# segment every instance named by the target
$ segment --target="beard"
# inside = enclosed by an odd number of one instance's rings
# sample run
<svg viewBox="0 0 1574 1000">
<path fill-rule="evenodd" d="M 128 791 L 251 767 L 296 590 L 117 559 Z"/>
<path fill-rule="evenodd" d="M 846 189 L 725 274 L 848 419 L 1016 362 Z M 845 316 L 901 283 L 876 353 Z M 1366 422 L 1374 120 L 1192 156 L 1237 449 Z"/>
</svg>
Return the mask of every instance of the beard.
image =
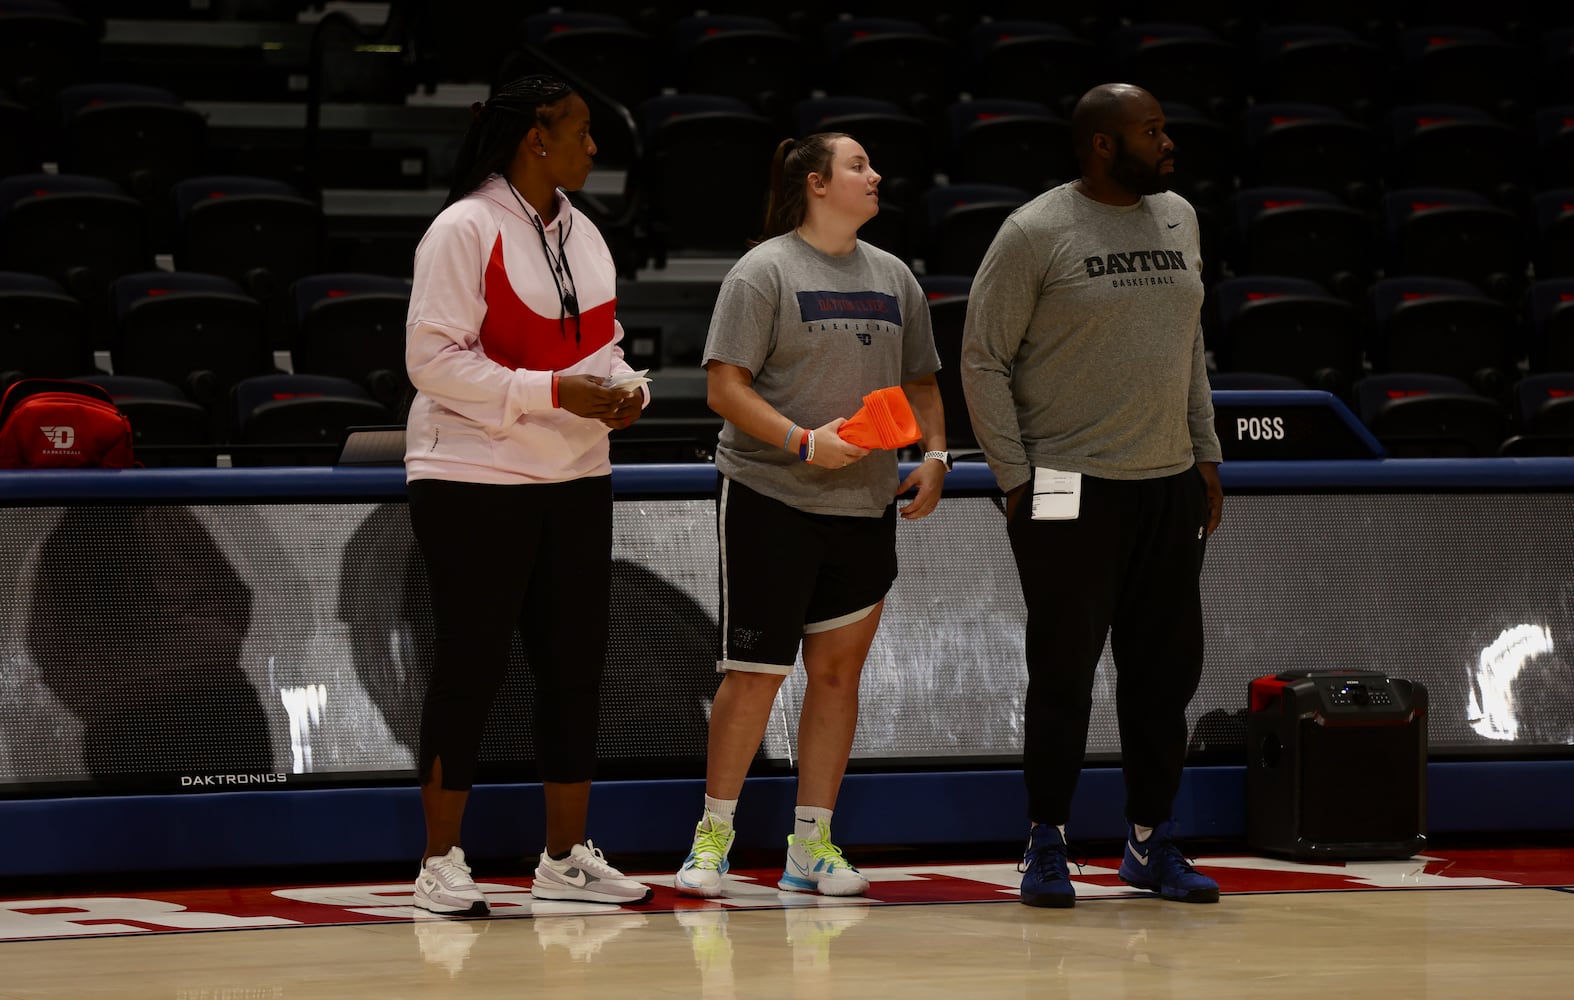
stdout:
<svg viewBox="0 0 1574 1000">
<path fill-rule="evenodd" d="M 1158 164 L 1150 166 L 1128 151 L 1122 138 L 1116 135 L 1117 150 L 1108 175 L 1133 195 L 1143 196 L 1166 192 L 1170 186 L 1170 178 L 1159 171 Z"/>
</svg>

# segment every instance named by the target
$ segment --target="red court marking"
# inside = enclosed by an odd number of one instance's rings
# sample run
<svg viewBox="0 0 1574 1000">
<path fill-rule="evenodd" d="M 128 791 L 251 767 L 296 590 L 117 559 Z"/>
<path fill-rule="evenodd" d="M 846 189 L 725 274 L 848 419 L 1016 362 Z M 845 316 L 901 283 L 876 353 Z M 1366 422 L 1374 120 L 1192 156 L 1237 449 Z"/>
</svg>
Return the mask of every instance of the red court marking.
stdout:
<svg viewBox="0 0 1574 1000">
<path fill-rule="evenodd" d="M 86 894 L 58 898 L 0 899 L 0 942 L 290 926 L 323 926 L 439 919 L 412 908 L 411 883 L 190 889 L 144 892 L 136 895 Z M 1224 894 L 1471 888 L 1574 888 L 1574 849 L 1432 851 L 1412 860 L 1310 865 L 1252 856 L 1197 858 L 1197 867 L 1218 880 Z M 733 871 L 735 882 L 727 896 L 712 901 L 680 896 L 670 886 L 670 873 L 639 874 L 655 890 L 653 900 L 641 906 L 621 908 L 605 904 L 531 903 L 528 877 L 481 879 L 496 918 L 690 911 L 716 909 L 782 909 L 823 905 L 820 897 L 774 890 L 778 869 Z M 872 883 L 867 897 L 822 900 L 824 905 L 904 905 L 1014 901 L 1019 878 L 1011 862 L 958 865 L 951 864 L 866 867 Z M 1081 901 L 1151 895 L 1124 887 L 1116 874 L 1118 859 L 1098 857 L 1072 869 Z"/>
</svg>

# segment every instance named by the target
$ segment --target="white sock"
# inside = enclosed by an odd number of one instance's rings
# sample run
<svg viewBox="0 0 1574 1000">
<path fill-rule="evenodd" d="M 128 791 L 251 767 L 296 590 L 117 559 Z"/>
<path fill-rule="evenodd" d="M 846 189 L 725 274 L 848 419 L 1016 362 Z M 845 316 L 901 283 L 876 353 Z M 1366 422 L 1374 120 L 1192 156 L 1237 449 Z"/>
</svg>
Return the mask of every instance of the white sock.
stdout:
<svg viewBox="0 0 1574 1000">
<path fill-rule="evenodd" d="M 798 805 L 795 809 L 795 832 L 802 840 L 820 840 L 819 829 L 819 821 L 823 820 L 828 828 L 831 820 L 833 811 L 829 809 L 817 807 Z"/>
<path fill-rule="evenodd" d="M 728 800 L 719 799 L 706 795 L 704 801 L 706 815 L 718 819 L 728 826 L 732 825 L 737 805 L 738 799 Z"/>
<path fill-rule="evenodd" d="M 1141 843 L 1147 841 L 1153 832 L 1154 828 L 1137 824 L 1133 824 L 1133 828 L 1137 842 Z"/>
</svg>

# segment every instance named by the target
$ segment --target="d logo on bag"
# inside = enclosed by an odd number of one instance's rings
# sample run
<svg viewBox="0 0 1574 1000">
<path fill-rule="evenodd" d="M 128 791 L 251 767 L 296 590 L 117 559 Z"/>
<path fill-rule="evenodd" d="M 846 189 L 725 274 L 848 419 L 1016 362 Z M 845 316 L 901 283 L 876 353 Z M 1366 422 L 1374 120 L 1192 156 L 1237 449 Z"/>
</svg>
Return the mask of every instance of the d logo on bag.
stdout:
<svg viewBox="0 0 1574 1000">
<path fill-rule="evenodd" d="M 40 428 L 55 450 L 66 450 L 71 448 L 75 441 L 75 429 L 70 426 L 45 426 Z"/>
</svg>

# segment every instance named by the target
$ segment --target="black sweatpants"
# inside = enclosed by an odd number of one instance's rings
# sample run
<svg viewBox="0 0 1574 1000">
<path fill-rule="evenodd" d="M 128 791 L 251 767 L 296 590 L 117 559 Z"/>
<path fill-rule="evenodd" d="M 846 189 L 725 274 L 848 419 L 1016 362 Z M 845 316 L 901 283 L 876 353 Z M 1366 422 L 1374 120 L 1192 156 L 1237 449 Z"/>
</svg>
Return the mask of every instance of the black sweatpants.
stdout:
<svg viewBox="0 0 1574 1000">
<path fill-rule="evenodd" d="M 1186 708 L 1200 681 L 1204 646 L 1199 577 L 1203 560 L 1208 507 L 1202 476 L 1194 468 L 1175 476 L 1148 480 L 1109 480 L 1083 476 L 1079 517 L 1066 521 L 1032 521 L 1030 496 L 1023 496 L 1007 526 L 1027 608 L 1024 766 L 1030 821 L 1065 824 L 1084 759 L 1096 668 L 1108 634 L 1117 671 L 1117 712 L 1126 789 L 1126 818 L 1151 827 L 1170 818 L 1181 776 L 1187 742 Z"/>
<path fill-rule="evenodd" d="M 533 723 L 542 781 L 575 783 L 593 778 L 600 684 L 607 646 L 611 580 L 612 496 L 610 476 L 551 484 L 484 485 L 434 480 L 413 480 L 408 489 L 412 527 L 428 567 L 436 634 L 432 675 L 423 705 L 418 754 L 420 783 L 429 781 L 434 760 L 441 758 L 443 788 L 467 791 L 473 783 L 485 719 L 505 677 L 512 631 L 518 626 L 536 686 Z"/>
</svg>

